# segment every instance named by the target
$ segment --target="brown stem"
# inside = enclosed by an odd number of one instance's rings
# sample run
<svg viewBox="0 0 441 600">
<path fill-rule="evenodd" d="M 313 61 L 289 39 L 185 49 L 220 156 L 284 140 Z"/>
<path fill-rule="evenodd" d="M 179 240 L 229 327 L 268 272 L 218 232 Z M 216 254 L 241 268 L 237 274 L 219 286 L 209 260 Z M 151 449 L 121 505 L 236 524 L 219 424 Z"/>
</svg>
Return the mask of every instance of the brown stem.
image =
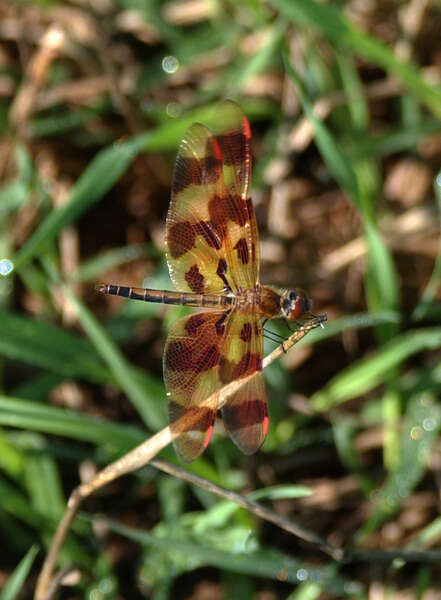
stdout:
<svg viewBox="0 0 441 600">
<path fill-rule="evenodd" d="M 263 519 L 273 523 L 282 529 L 306 541 L 316 545 L 324 552 L 336 560 L 342 560 L 344 555 L 343 550 L 330 544 L 313 532 L 299 525 L 294 522 L 279 515 L 270 509 L 239 494 L 226 489 L 196 475 L 182 468 L 162 460 L 154 459 L 149 463 L 154 467 L 172 475 L 178 477 L 237 504 L 250 512 Z"/>
</svg>

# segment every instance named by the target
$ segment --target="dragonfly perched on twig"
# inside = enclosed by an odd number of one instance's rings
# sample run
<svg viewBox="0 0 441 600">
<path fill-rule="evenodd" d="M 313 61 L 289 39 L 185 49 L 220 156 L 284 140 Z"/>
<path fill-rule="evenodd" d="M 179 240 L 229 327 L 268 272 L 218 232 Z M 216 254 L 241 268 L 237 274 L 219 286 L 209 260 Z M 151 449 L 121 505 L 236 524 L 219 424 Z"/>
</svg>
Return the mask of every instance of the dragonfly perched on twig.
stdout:
<svg viewBox="0 0 441 600">
<path fill-rule="evenodd" d="M 217 408 L 216 393 L 226 384 L 253 375 L 228 400 L 221 409 L 224 426 L 235 443 L 246 455 L 255 452 L 264 441 L 268 426 L 265 388 L 262 370 L 263 339 L 262 322 L 277 317 L 311 328 L 322 323 L 325 317 L 311 314 L 311 303 L 306 293 L 298 288 L 284 291 L 260 284 L 258 231 L 250 194 L 251 163 L 249 122 L 238 105 L 229 99 L 220 105 L 216 114 L 216 125 L 212 130 L 197 122 L 190 126 L 180 145 L 174 169 L 171 198 L 166 224 L 165 246 L 170 277 L 177 291 L 163 291 L 108 284 L 97 285 L 99 292 L 152 302 L 199 307 L 205 310 L 179 319 L 171 326 L 164 349 L 163 370 L 168 399 L 169 424 L 172 430 L 175 423 L 180 422 L 181 431 L 174 441 L 175 450 L 182 461 L 189 462 L 198 457 L 207 446 L 213 429 Z M 189 427 L 181 428 L 184 415 L 188 416 Z"/>
</svg>

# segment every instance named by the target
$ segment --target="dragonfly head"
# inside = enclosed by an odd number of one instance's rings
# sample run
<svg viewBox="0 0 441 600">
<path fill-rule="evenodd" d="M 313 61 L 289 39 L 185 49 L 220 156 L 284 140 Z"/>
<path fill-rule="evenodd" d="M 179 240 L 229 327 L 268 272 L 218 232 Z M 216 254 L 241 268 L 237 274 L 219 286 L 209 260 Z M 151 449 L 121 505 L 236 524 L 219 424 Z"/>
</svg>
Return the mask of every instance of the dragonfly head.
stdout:
<svg viewBox="0 0 441 600">
<path fill-rule="evenodd" d="M 312 304 L 306 292 L 300 288 L 296 288 L 292 290 L 287 290 L 281 295 L 280 299 L 281 315 L 289 321 L 294 321 L 298 319 L 306 313 L 310 312 Z"/>
</svg>

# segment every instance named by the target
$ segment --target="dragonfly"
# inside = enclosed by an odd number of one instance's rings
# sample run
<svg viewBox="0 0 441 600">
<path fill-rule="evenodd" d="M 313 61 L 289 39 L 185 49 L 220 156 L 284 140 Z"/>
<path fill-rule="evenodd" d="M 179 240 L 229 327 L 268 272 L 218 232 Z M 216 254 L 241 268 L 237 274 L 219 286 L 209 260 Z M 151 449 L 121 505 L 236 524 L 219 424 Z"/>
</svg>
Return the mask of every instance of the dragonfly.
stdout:
<svg viewBox="0 0 441 600">
<path fill-rule="evenodd" d="M 237 103 L 227 99 L 217 108 L 215 125 L 210 129 L 199 122 L 190 126 L 180 144 L 174 168 L 170 203 L 166 220 L 165 246 L 169 275 L 176 291 L 165 291 L 102 283 L 96 288 L 102 293 L 151 302 L 196 307 L 204 310 L 179 318 L 170 326 L 163 354 L 163 375 L 167 394 L 169 423 L 172 431 L 175 424 L 187 415 L 189 424 L 174 440 L 175 451 L 182 462 L 190 462 L 197 458 L 208 445 L 213 429 L 217 412 L 217 400 L 220 388 L 233 381 L 247 378 L 221 408 L 222 418 L 226 431 L 240 450 L 248 455 L 258 450 L 266 437 L 268 426 L 266 395 L 262 367 L 263 343 L 263 325 L 266 320 L 280 317 L 291 323 L 314 317 L 311 312 L 311 302 L 306 292 L 299 288 L 284 290 L 261 284 L 260 274 L 258 230 L 250 194 L 251 173 L 250 124 Z"/>
</svg>

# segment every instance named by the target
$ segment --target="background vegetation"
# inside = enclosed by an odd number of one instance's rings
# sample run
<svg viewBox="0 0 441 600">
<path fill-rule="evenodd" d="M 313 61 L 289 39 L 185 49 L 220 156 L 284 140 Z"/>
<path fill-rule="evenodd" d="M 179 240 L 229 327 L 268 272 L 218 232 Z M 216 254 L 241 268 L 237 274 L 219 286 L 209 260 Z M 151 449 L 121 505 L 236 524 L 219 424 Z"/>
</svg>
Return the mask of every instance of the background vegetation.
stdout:
<svg viewBox="0 0 441 600">
<path fill-rule="evenodd" d="M 440 355 L 439 253 L 441 128 L 441 5 L 439 0 L 318 2 L 311 0 L 184 0 L 172 2 L 117 0 L 1 3 L 0 10 L 0 266 L 0 515 L 2 599 L 30 597 L 48 543 L 74 486 L 165 425 L 165 398 L 161 376 L 161 354 L 167 327 L 178 313 L 161 306 L 97 297 L 92 286 L 104 281 L 170 288 L 163 252 L 163 236 L 173 163 L 179 141 L 189 123 L 206 118 L 218 101 L 229 96 L 240 103 L 251 121 L 253 136 L 253 197 L 260 229 L 263 282 L 307 288 L 317 312 L 326 311 L 330 322 L 266 371 L 271 426 L 265 446 L 253 457 L 243 457 L 220 430 L 201 459 L 187 467 L 195 474 L 242 494 L 259 489 L 259 501 L 339 547 L 356 549 L 359 558 L 342 565 L 311 544 L 193 485 L 149 467 L 113 483 L 88 500 L 63 549 L 61 564 L 80 568 L 77 587 L 63 587 L 60 597 L 115 598 L 237 599 L 388 598 L 439 598 L 441 583 L 439 547 L 441 534 Z M 176 461 L 171 448 L 161 457 Z"/>
</svg>

